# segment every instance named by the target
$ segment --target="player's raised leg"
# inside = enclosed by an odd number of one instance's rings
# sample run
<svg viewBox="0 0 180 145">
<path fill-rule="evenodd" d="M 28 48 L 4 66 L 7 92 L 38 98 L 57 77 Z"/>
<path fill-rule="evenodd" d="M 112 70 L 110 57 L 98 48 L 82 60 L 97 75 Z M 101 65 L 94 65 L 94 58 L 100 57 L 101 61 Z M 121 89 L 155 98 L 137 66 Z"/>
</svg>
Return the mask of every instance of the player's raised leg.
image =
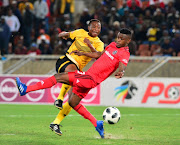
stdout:
<svg viewBox="0 0 180 145">
<path fill-rule="evenodd" d="M 103 137 L 104 139 L 104 128 L 103 126 L 104 122 L 102 121 L 98 121 L 83 105 L 79 103 L 81 100 L 81 98 L 75 94 L 73 92 L 73 94 L 69 100 L 69 105 L 77 112 L 86 119 L 88 119 L 94 126 L 100 135 L 102 139 Z"/>
<path fill-rule="evenodd" d="M 17 76 L 16 81 L 16 82 L 20 95 L 22 96 L 29 92 L 35 91 L 37 90 L 49 88 L 53 86 L 57 83 L 64 83 L 69 84 L 69 80 L 68 73 L 62 73 L 58 74 L 54 74 L 56 75 L 50 77 L 46 79 L 36 83 L 36 84 L 28 86 L 27 86 L 21 82 L 19 78 Z"/>
</svg>

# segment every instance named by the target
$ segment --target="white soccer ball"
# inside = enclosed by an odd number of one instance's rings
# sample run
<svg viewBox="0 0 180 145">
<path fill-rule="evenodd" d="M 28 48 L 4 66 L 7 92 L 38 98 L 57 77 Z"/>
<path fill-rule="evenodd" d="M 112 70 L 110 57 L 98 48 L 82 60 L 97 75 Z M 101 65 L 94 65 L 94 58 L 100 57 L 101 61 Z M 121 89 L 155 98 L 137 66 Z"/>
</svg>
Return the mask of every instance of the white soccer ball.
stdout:
<svg viewBox="0 0 180 145">
<path fill-rule="evenodd" d="M 168 91 L 168 95 L 170 98 L 175 100 L 176 99 L 179 97 L 179 91 L 177 87 L 171 87 Z"/>
<path fill-rule="evenodd" d="M 104 110 L 103 114 L 103 118 L 106 123 L 111 124 L 115 124 L 120 120 L 121 116 L 120 111 L 115 107 L 108 107 Z"/>
</svg>

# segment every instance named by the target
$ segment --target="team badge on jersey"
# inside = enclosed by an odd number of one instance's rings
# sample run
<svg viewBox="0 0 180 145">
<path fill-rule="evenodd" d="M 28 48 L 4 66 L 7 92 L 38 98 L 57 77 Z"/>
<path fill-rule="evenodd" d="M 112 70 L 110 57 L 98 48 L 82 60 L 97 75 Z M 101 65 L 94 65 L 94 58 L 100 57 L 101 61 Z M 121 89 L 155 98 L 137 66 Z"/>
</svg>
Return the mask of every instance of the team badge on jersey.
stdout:
<svg viewBox="0 0 180 145">
<path fill-rule="evenodd" d="M 117 53 L 117 49 L 115 52 L 114 50 L 112 54 L 115 55 Z"/>
</svg>

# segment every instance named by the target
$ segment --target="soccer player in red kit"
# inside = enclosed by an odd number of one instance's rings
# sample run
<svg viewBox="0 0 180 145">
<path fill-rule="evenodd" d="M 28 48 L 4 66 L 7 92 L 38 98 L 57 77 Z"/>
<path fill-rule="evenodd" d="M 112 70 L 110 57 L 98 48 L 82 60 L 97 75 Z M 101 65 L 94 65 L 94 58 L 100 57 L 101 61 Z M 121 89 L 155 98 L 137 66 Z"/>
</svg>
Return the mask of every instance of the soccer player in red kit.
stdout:
<svg viewBox="0 0 180 145">
<path fill-rule="evenodd" d="M 124 73 L 124 71 L 128 63 L 130 55 L 128 45 L 131 40 L 131 31 L 125 28 L 121 29 L 117 36 L 117 41 L 110 44 L 109 44 L 103 52 L 85 52 L 73 51 L 76 55 L 80 55 L 93 56 L 98 54 L 96 53 L 102 53 L 101 57 L 90 67 L 88 71 L 84 72 L 77 71 L 73 72 L 55 74 L 55 75 L 37 83 L 35 85 L 27 86 L 21 82 L 19 78 L 16 78 L 17 87 L 18 87 L 21 96 L 24 95 L 29 92 L 42 89 L 49 88 L 56 84 L 57 83 L 64 83 L 69 84 L 74 87 L 73 88 L 73 93 L 70 97 L 68 101 L 69 101 L 69 104 L 72 108 L 86 119 L 88 119 L 94 126 L 102 138 L 104 138 L 104 132 L 103 121 L 97 121 L 97 119 L 80 103 L 81 99 L 83 99 L 91 89 L 95 87 L 103 81 L 108 77 L 118 68 L 118 71 L 114 74 L 117 79 L 122 77 Z"/>
</svg>

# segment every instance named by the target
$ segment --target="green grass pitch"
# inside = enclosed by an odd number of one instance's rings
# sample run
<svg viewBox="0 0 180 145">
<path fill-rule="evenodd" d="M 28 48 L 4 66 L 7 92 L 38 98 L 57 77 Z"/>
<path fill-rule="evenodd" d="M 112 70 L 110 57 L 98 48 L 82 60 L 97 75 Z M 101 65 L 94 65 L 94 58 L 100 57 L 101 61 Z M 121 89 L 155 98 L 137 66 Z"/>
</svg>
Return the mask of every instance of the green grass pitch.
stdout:
<svg viewBox="0 0 180 145">
<path fill-rule="evenodd" d="M 106 139 L 101 139 L 99 135 L 95 130 L 94 126 L 87 120 L 80 116 L 73 110 L 71 111 L 70 115 L 63 120 L 61 129 L 63 133 L 62 137 L 57 135 L 49 129 L 49 124 L 53 121 L 57 114 L 59 110 L 52 105 L 20 105 L 4 104 L 0 104 L 0 145 L 105 145 L 103 144 L 117 145 L 180 145 L 180 109 L 147 108 L 139 108 L 117 107 L 121 112 L 121 119 L 118 124 L 112 125 L 105 124 L 105 133 Z M 102 120 L 102 113 L 106 107 L 104 106 L 99 107 L 95 106 L 86 106 L 87 108 L 98 120 Z"/>
</svg>

